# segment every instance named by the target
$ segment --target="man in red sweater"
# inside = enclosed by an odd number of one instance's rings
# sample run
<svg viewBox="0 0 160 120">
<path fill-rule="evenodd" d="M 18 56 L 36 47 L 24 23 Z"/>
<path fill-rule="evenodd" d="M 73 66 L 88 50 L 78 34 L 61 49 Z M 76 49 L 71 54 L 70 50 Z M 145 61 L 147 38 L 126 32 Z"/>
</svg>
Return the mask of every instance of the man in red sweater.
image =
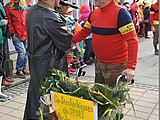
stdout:
<svg viewBox="0 0 160 120">
<path fill-rule="evenodd" d="M 159 36 L 159 0 L 157 0 L 157 2 L 151 6 L 150 13 L 150 20 L 151 28 L 153 32 L 153 45 L 155 49 L 155 55 L 159 55 L 159 49 L 158 51 L 157 46 L 159 42 L 158 40 Z"/>
<path fill-rule="evenodd" d="M 112 87 L 116 85 L 116 80 L 119 75 L 123 73 L 127 75 L 127 82 L 129 82 L 133 79 L 137 62 L 138 46 L 138 41 L 133 23 L 131 17 L 127 11 L 112 0 L 95 0 L 95 4 L 98 8 L 91 12 L 87 22 L 85 24 L 81 31 L 78 32 L 73 35 L 74 44 L 83 40 L 89 35 L 92 33 L 93 36 L 92 41 L 93 49 L 96 56 L 95 67 L 95 82 L 106 84 L 107 84 Z"/>
</svg>

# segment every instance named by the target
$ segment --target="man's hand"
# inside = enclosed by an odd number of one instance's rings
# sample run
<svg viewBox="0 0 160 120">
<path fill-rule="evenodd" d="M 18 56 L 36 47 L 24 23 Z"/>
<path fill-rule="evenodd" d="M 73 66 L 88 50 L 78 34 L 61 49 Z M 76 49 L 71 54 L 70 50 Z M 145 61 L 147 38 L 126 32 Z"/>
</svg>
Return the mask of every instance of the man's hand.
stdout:
<svg viewBox="0 0 160 120">
<path fill-rule="evenodd" d="M 8 20 L 4 19 L 2 21 L 4 25 L 7 25 L 8 24 Z"/>
<path fill-rule="evenodd" d="M 155 27 L 153 26 L 151 26 L 151 29 L 154 33 L 155 31 Z"/>
<path fill-rule="evenodd" d="M 130 69 L 125 69 L 122 73 L 122 74 L 126 74 L 127 76 L 127 82 L 129 82 L 134 78 L 135 72 L 134 70 Z"/>
</svg>

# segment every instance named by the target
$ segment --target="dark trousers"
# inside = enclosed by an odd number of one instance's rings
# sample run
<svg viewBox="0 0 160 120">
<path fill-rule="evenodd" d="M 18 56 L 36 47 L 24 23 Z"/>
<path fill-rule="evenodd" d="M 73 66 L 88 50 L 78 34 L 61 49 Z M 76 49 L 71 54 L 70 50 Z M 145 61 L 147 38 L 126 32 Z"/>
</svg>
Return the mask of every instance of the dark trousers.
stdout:
<svg viewBox="0 0 160 120">
<path fill-rule="evenodd" d="M 92 43 L 92 38 L 88 38 L 90 39 L 85 39 L 86 48 L 85 53 L 85 58 L 84 56 L 85 61 L 89 61 L 90 60 L 91 52 L 93 52 Z"/>
<path fill-rule="evenodd" d="M 139 35 L 142 35 L 143 24 L 141 23 L 139 24 L 140 28 Z"/>
<path fill-rule="evenodd" d="M 0 77 L 2 74 L 3 78 L 4 80 L 6 77 L 6 66 L 5 68 L 6 64 L 7 52 L 7 47 L 8 37 L 4 36 L 3 37 L 4 43 L 2 44 L 0 44 Z"/>
<path fill-rule="evenodd" d="M 150 23 L 144 23 L 145 25 L 145 37 L 148 37 L 148 32 L 150 28 Z"/>
<path fill-rule="evenodd" d="M 86 48 L 85 52 L 87 53 L 91 53 L 89 52 L 93 51 L 92 44 L 92 38 L 88 38 L 90 39 L 85 39 Z"/>
<path fill-rule="evenodd" d="M 68 66 L 67 59 L 67 54 L 65 54 L 62 59 L 63 67 L 62 71 L 64 71 L 69 78 Z"/>
<path fill-rule="evenodd" d="M 6 77 L 6 67 L 4 66 L 6 66 L 7 52 L 7 47 L 8 37 L 4 36 L 3 37 L 4 41 L 3 46 L 3 60 L 2 64 L 3 74 L 3 79 L 7 78 Z"/>
<path fill-rule="evenodd" d="M 2 68 L 3 64 L 3 44 L 0 44 L 0 76 L 4 75 L 3 74 L 3 66 Z M 0 82 L 0 84 L 1 84 L 1 83 Z"/>
</svg>

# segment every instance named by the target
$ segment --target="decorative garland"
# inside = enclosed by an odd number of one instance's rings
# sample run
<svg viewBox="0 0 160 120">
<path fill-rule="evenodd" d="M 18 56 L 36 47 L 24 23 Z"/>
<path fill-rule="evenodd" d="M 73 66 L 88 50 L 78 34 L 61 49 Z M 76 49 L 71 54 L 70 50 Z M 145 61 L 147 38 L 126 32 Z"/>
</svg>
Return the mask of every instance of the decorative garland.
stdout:
<svg viewBox="0 0 160 120">
<path fill-rule="evenodd" d="M 45 82 L 41 81 L 41 87 L 40 92 L 44 95 L 49 94 L 51 90 L 52 91 L 61 93 L 77 97 L 82 98 L 87 100 L 91 100 L 97 103 L 98 103 L 98 112 L 99 120 L 120 120 L 120 114 L 122 114 L 124 108 L 126 103 L 132 103 L 133 99 L 131 99 L 128 93 L 129 89 L 130 88 L 126 88 L 126 83 L 124 82 L 120 82 L 115 86 L 117 87 L 112 88 L 107 85 L 98 83 L 93 83 L 94 85 L 77 81 L 70 80 L 70 78 L 66 76 L 66 74 L 61 71 L 58 70 L 53 68 L 52 70 L 51 68 L 51 73 L 49 77 L 47 77 Z M 39 111 L 37 111 L 37 115 L 39 115 L 40 119 L 44 118 L 48 120 L 50 119 L 49 116 L 48 111 L 48 106 L 44 105 L 44 103 L 40 101 L 40 104 Z"/>
</svg>

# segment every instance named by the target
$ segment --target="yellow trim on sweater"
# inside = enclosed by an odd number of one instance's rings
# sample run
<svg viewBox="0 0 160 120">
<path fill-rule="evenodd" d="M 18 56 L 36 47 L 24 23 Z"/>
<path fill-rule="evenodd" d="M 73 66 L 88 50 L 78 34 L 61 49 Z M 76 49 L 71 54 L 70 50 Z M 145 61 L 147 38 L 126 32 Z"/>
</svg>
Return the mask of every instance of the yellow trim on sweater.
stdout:
<svg viewBox="0 0 160 120">
<path fill-rule="evenodd" d="M 150 11 L 150 14 L 154 14 L 155 12 L 154 11 Z"/>
<path fill-rule="evenodd" d="M 155 25 L 159 25 L 159 21 L 155 21 L 154 19 L 153 24 Z"/>
<path fill-rule="evenodd" d="M 87 21 L 84 26 L 90 29 L 91 29 L 91 24 Z"/>
</svg>

